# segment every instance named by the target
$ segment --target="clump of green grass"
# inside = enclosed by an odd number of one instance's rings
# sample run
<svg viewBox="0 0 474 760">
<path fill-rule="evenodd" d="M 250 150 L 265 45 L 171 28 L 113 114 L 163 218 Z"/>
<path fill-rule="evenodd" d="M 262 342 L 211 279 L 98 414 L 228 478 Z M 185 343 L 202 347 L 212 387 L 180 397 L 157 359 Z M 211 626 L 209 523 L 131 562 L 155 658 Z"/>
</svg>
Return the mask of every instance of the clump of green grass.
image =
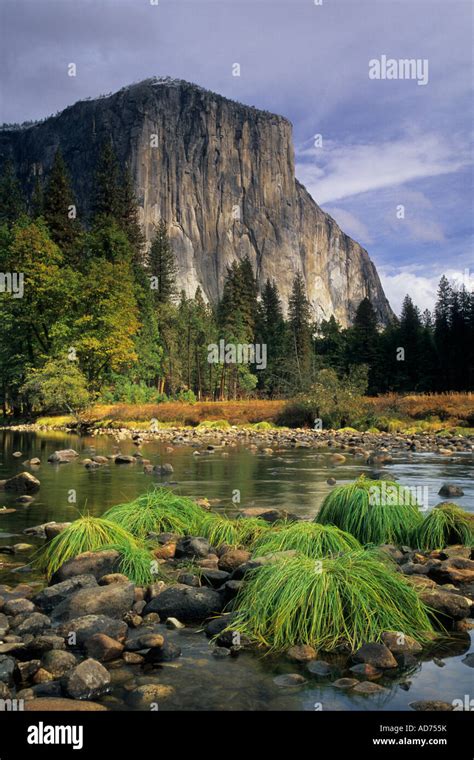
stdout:
<svg viewBox="0 0 474 760">
<path fill-rule="evenodd" d="M 144 575 L 143 568 L 144 552 L 131 534 L 122 527 L 107 519 L 85 515 L 76 520 L 67 528 L 40 549 L 33 560 L 34 566 L 47 575 L 48 579 L 67 561 L 84 552 L 114 548 L 121 554 L 123 571 L 133 582 L 138 582 Z M 149 571 L 151 575 L 151 555 L 148 554 Z"/>
<path fill-rule="evenodd" d="M 283 651 L 296 644 L 308 644 L 319 650 L 330 651 L 347 642 L 354 651 L 365 642 L 378 641 L 384 631 L 399 631 L 421 642 L 426 641 L 433 630 L 426 608 L 413 588 L 389 566 L 378 558 L 373 551 L 361 550 L 325 558 L 317 562 L 301 555 L 283 559 L 252 571 L 236 598 L 237 612 L 230 628 L 272 652 Z"/>
<path fill-rule="evenodd" d="M 211 545 L 215 547 L 225 544 L 232 546 L 246 545 L 251 543 L 259 536 L 269 530 L 269 524 L 265 521 L 259 518 L 243 518 L 231 519 L 223 515 L 212 513 L 207 513 L 204 517 L 199 526 L 199 535 L 208 539 Z"/>
<path fill-rule="evenodd" d="M 350 533 L 363 544 L 379 544 L 383 543 L 406 544 L 423 520 L 417 503 L 409 489 L 391 481 L 375 481 L 361 477 L 354 483 L 334 488 L 324 500 L 315 522 L 322 524 L 332 524 Z"/>
<path fill-rule="evenodd" d="M 307 557 L 318 558 L 347 551 L 362 549 L 361 545 L 355 537 L 331 525 L 323 525 L 312 522 L 293 522 L 280 527 L 276 525 L 257 540 L 253 545 L 253 551 L 256 556 L 260 556 L 280 551 L 295 550 Z"/>
<path fill-rule="evenodd" d="M 129 502 L 113 506 L 105 513 L 104 517 L 125 529 L 134 536 L 138 538 L 144 538 L 150 533 L 170 532 L 179 535 L 201 535 L 199 531 L 202 521 L 209 513 L 189 498 L 180 496 L 168 489 L 158 488 L 150 491 Z"/>
<path fill-rule="evenodd" d="M 474 527 L 470 519 L 470 515 L 453 503 L 446 502 L 437 506 L 426 516 L 422 522 L 413 532 L 411 543 L 417 548 L 424 550 L 442 549 L 448 545 L 459 544 L 470 546 L 474 544 Z"/>
<path fill-rule="evenodd" d="M 203 421 L 198 424 L 196 429 L 227 429 L 231 427 L 230 423 L 227 420 L 223 419 L 221 420 L 217 420 Z"/>
</svg>

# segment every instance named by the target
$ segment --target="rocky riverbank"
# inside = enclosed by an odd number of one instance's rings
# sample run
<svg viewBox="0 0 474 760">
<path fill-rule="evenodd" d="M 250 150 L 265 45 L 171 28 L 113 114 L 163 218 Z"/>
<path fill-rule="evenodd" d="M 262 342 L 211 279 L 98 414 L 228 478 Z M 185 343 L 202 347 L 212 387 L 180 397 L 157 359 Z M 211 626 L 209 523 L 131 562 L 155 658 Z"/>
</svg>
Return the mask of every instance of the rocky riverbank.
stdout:
<svg viewBox="0 0 474 760">
<path fill-rule="evenodd" d="M 232 631 L 232 603 L 250 571 L 277 560 L 278 556 L 254 557 L 246 550 L 223 546 L 216 550 L 205 538 L 162 534 L 156 536 L 157 581 L 145 587 L 136 586 L 118 571 L 119 553 L 110 550 L 83 554 L 63 564 L 48 585 L 39 590 L 37 584 L 0 585 L 0 700 L 20 700 L 25 710 L 87 709 L 92 710 L 119 709 L 159 710 L 167 700 L 177 696 L 171 679 L 161 682 L 162 669 L 180 659 L 182 636 L 207 637 L 214 659 L 237 658 L 251 647 L 247 641 Z M 469 651 L 474 605 L 474 565 L 469 547 L 453 546 L 441 552 L 420 553 L 407 547 L 382 546 L 446 629 L 446 635 L 424 647 L 402 632 L 384 632 L 379 642 L 368 641 L 354 653 L 343 646 L 331 653 L 317 652 L 310 646 L 293 646 L 283 655 L 292 670 L 274 678 L 275 690 L 293 688 L 312 681 L 331 684 L 335 687 L 369 697 L 387 691 L 387 684 L 397 678 L 403 681 L 425 660 L 441 661 L 446 655 L 462 655 Z M 411 703 L 412 709 L 434 709 L 432 701 Z M 474 667 L 473 654 L 467 654 L 462 661 L 467 667 Z M 452 710 L 454 705 L 440 701 L 435 709 Z"/>
</svg>

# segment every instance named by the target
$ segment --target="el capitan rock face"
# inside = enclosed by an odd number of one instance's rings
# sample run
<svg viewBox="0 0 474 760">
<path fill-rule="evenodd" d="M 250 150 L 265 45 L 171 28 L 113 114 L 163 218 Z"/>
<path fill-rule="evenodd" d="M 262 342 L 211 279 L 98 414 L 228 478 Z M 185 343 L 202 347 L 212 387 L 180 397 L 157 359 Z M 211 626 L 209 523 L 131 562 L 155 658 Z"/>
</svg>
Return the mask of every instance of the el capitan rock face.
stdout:
<svg viewBox="0 0 474 760">
<path fill-rule="evenodd" d="M 147 240 L 151 238 L 154 224 L 161 218 L 167 219 L 179 269 L 178 285 L 191 297 L 199 284 L 208 299 L 215 302 L 221 294 L 227 266 L 248 254 L 261 287 L 268 276 L 276 281 L 285 306 L 297 269 L 304 274 L 308 296 L 318 320 L 333 315 L 344 325 L 349 324 L 361 299 L 368 295 L 381 322 L 386 323 L 393 315 L 368 252 L 341 231 L 336 222 L 319 208 L 302 185 L 295 178 L 291 124 L 285 118 L 234 102 L 185 82 L 165 79 L 144 81 L 106 97 L 78 102 L 57 115 L 30 127 L 0 131 L 0 161 L 10 155 L 26 188 L 32 192 L 35 172 L 48 173 L 56 150 L 60 145 L 71 174 L 78 203 L 78 215 L 87 217 L 97 159 L 103 142 L 111 138 L 120 162 L 130 165 Z"/>
</svg>

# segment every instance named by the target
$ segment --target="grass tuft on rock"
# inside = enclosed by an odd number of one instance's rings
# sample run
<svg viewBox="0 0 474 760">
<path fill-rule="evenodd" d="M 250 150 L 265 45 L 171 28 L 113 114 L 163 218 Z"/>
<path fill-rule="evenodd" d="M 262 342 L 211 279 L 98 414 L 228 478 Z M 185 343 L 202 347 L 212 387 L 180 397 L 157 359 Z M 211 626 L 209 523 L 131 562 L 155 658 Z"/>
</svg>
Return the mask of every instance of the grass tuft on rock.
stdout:
<svg viewBox="0 0 474 760">
<path fill-rule="evenodd" d="M 151 565 L 152 556 L 134 538 L 126 529 L 107 519 L 85 515 L 76 520 L 68 527 L 47 543 L 37 552 L 33 560 L 34 566 L 47 575 L 48 579 L 67 561 L 85 552 L 109 549 L 116 549 L 121 555 L 121 571 L 135 583 L 150 582 L 152 578 Z M 147 558 L 148 568 L 145 573 L 145 557 Z"/>
<path fill-rule="evenodd" d="M 449 545 L 462 544 L 471 547 L 474 543 L 474 527 L 470 515 L 455 504 L 447 502 L 436 506 L 424 519 L 420 525 L 414 530 L 411 540 L 412 545 L 424 551 L 444 548 Z"/>
<path fill-rule="evenodd" d="M 246 545 L 250 544 L 260 536 L 265 534 L 270 528 L 269 524 L 263 519 L 255 517 L 231 519 L 223 515 L 212 513 L 207 513 L 204 517 L 199 528 L 199 535 L 207 539 L 213 547 L 218 547 L 223 544 L 233 546 Z"/>
<path fill-rule="evenodd" d="M 363 545 L 388 543 L 407 544 L 423 519 L 415 498 L 408 488 L 389 481 L 376 481 L 361 477 L 354 483 L 334 488 L 324 500 L 315 522 L 321 524 L 332 524 L 351 534 Z"/>
<path fill-rule="evenodd" d="M 189 498 L 180 496 L 168 489 L 158 488 L 141 495 L 133 501 L 113 506 L 105 513 L 104 517 L 125 529 L 135 537 L 143 539 L 150 533 L 170 532 L 179 535 L 200 535 L 199 530 L 201 522 L 209 513 Z"/>
<path fill-rule="evenodd" d="M 254 542 L 252 550 L 257 557 L 281 551 L 296 550 L 306 557 L 319 558 L 329 555 L 363 548 L 357 539 L 349 533 L 343 531 L 332 525 L 323 525 L 312 522 L 302 522 L 286 523 L 281 527 L 277 524 Z"/>
<path fill-rule="evenodd" d="M 347 642 L 353 651 L 366 642 L 378 641 L 384 631 L 399 631 L 421 642 L 428 639 L 433 630 L 426 608 L 412 587 L 372 551 L 360 550 L 326 558 L 318 561 L 299 555 L 292 558 L 286 558 L 251 571 L 236 599 L 237 612 L 229 630 L 237 631 L 254 643 L 268 648 L 269 652 L 283 651 L 294 645 L 307 644 L 318 650 L 330 651 Z"/>
</svg>

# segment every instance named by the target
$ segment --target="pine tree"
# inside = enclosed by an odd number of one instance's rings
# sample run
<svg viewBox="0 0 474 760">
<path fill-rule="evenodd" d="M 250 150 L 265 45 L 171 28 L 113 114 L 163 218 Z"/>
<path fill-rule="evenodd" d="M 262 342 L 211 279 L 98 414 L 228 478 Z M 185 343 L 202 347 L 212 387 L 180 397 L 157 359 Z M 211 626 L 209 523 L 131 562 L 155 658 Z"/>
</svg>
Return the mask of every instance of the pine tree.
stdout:
<svg viewBox="0 0 474 760">
<path fill-rule="evenodd" d="M 177 267 L 173 251 L 169 240 L 167 224 L 164 220 L 161 220 L 156 227 L 155 234 L 147 258 L 147 269 L 151 279 L 151 287 L 157 304 L 171 303 L 176 294 L 176 281 Z"/>
<path fill-rule="evenodd" d="M 66 252 L 72 248 L 77 241 L 79 230 L 79 225 L 76 218 L 77 212 L 70 181 L 64 160 L 60 148 L 56 152 L 52 167 L 48 178 L 44 194 L 43 215 L 53 240 Z"/>
<path fill-rule="evenodd" d="M 435 308 L 435 321 L 434 336 L 437 355 L 438 371 L 437 390 L 449 390 L 451 375 L 449 365 L 450 360 L 451 324 L 450 320 L 451 314 L 452 292 L 452 288 L 447 278 L 444 275 L 440 280 L 438 287 L 437 301 Z"/>
<path fill-rule="evenodd" d="M 377 387 L 381 356 L 379 334 L 377 328 L 377 320 L 375 312 L 369 298 L 364 298 L 360 303 L 357 309 L 353 325 L 349 331 L 349 347 L 348 356 L 350 364 L 363 364 L 367 365 L 369 372 L 369 380 L 368 393 L 374 393 Z"/>
<path fill-rule="evenodd" d="M 8 159 L 3 166 L 2 174 L 0 176 L 0 224 L 6 224 L 11 227 L 25 211 L 25 204 L 20 185 L 17 179 L 12 162 Z"/>
<path fill-rule="evenodd" d="M 307 298 L 303 276 L 299 271 L 294 278 L 288 308 L 289 350 L 296 369 L 296 390 L 302 390 L 309 384 L 311 377 L 312 347 L 311 320 L 311 308 Z"/>
<path fill-rule="evenodd" d="M 124 171 L 119 201 L 120 205 L 120 217 L 117 221 L 127 236 L 133 251 L 134 259 L 135 263 L 142 265 L 143 251 L 145 241 L 142 229 L 139 220 L 138 205 L 133 186 L 131 174 L 127 164 Z"/>
<path fill-rule="evenodd" d="M 119 165 L 111 141 L 106 141 L 102 147 L 95 176 L 95 195 L 92 206 L 94 222 L 103 217 L 110 217 L 118 222 L 121 218 L 123 209 L 122 198 L 122 189 Z"/>
<path fill-rule="evenodd" d="M 286 333 L 281 301 L 276 284 L 267 279 L 262 294 L 262 298 L 258 314 L 257 327 L 257 337 L 259 342 L 266 345 L 267 355 L 267 368 L 259 373 L 260 387 L 268 391 L 271 395 L 279 390 L 281 382 L 282 367 L 285 359 L 285 343 Z"/>
<path fill-rule="evenodd" d="M 30 211 L 32 219 L 35 220 L 42 216 L 44 212 L 44 195 L 43 186 L 40 179 L 39 175 L 36 175 L 35 180 L 33 191 L 31 199 L 31 204 Z"/>
</svg>

